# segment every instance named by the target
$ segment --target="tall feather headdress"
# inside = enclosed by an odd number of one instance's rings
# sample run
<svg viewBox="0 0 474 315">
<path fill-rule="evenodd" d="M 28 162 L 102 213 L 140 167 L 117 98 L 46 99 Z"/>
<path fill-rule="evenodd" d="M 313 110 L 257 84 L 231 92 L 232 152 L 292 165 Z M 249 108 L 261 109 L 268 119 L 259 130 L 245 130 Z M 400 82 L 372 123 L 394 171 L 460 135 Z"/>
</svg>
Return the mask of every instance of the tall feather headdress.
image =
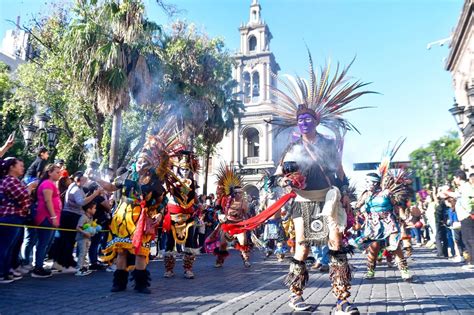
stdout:
<svg viewBox="0 0 474 315">
<path fill-rule="evenodd" d="M 406 138 L 395 141 L 397 142 L 392 145 L 390 141 L 382 157 L 381 163 L 379 164 L 378 171 L 380 175 L 381 179 L 381 186 L 382 190 L 388 190 L 391 194 L 393 198 L 396 202 L 400 202 L 406 200 L 409 196 L 411 189 L 410 187 L 411 179 L 410 180 L 411 172 L 407 169 L 403 168 L 397 169 L 390 169 L 391 163 L 394 157 L 400 148 L 402 144 L 406 141 Z"/>
<path fill-rule="evenodd" d="M 242 187 L 243 180 L 241 176 L 237 174 L 235 169 L 232 166 L 221 163 L 217 171 L 216 178 L 217 176 L 217 184 L 222 187 L 226 196 L 230 195 L 232 191 L 235 187 Z"/>
<path fill-rule="evenodd" d="M 322 68 L 320 74 L 315 71 L 311 54 L 308 49 L 309 63 L 309 80 L 297 76 L 285 75 L 283 79 L 275 75 L 273 75 L 284 87 L 287 91 L 274 87 L 270 87 L 277 100 L 276 113 L 280 118 L 269 122 L 278 126 L 280 130 L 296 126 L 297 124 L 297 113 L 306 110 L 314 112 L 320 124 L 333 132 L 338 140 L 342 139 L 346 131 L 351 130 L 358 131 L 352 124 L 342 117 L 343 114 L 359 109 L 368 108 L 370 107 L 348 107 L 348 104 L 365 94 L 378 93 L 373 91 L 359 90 L 369 84 L 360 81 L 350 82 L 347 73 L 355 59 L 339 73 L 339 64 L 337 64 L 334 76 L 330 75 L 331 66 L 330 61 Z"/>
</svg>

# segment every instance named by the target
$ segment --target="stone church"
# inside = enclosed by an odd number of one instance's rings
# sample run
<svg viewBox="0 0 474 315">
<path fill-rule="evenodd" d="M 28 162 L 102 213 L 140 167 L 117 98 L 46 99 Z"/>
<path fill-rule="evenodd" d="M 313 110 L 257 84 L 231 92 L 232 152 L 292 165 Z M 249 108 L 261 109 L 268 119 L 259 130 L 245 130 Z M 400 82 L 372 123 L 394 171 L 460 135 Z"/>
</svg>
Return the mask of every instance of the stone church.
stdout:
<svg viewBox="0 0 474 315">
<path fill-rule="evenodd" d="M 217 152 L 212 158 L 209 169 L 208 194 L 214 192 L 216 187 L 215 171 L 221 163 L 231 163 L 244 177 L 244 190 L 253 197 L 258 197 L 258 184 L 261 180 L 265 170 L 274 171 L 282 153 L 289 141 L 289 131 L 277 134 L 273 125 L 267 122 L 276 118 L 273 112 L 275 100 L 271 92 L 270 86 L 276 87 L 277 81 L 270 73 L 278 74 L 280 68 L 270 48 L 272 35 L 268 27 L 263 20 L 261 14 L 262 9 L 257 0 L 253 0 L 250 9 L 249 21 L 239 27 L 240 37 L 240 50 L 234 57 L 237 63 L 236 67 L 233 71 L 233 77 L 238 83 L 236 90 L 239 94 L 246 110 L 243 116 L 236 123 L 235 129 L 227 134 L 218 147 Z"/>
</svg>

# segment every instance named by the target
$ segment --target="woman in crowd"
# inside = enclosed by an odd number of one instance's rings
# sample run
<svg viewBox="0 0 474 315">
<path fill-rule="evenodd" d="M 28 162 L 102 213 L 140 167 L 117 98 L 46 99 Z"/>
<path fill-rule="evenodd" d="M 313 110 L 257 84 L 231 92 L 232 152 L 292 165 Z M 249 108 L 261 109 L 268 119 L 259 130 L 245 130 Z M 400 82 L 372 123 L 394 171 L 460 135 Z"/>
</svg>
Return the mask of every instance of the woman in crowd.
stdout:
<svg viewBox="0 0 474 315">
<path fill-rule="evenodd" d="M 22 224 L 28 215 L 28 211 L 31 201 L 28 189 L 19 179 L 24 173 L 24 162 L 16 158 L 11 157 L 0 161 L 0 223 L 15 224 Z M 12 253 L 14 245 L 18 242 L 21 235 L 22 227 L 4 226 L 0 226 L 0 283 L 9 283 L 15 280 L 11 274 L 12 260 Z"/>
<path fill-rule="evenodd" d="M 54 164 L 47 165 L 39 183 L 37 190 L 37 198 L 38 202 L 36 215 L 34 219 L 35 225 L 42 227 L 59 227 L 62 205 L 59 191 L 57 187 L 57 183 L 61 176 L 61 167 Z M 35 261 L 35 267 L 31 275 L 36 278 L 44 278 L 49 277 L 52 275 L 50 270 L 45 270 L 43 267 L 44 260 L 53 239 L 54 234 L 54 230 L 39 228 L 41 229 L 37 229 L 37 239 Z"/>
<path fill-rule="evenodd" d="M 69 187 L 66 193 L 65 200 L 65 204 L 61 214 L 60 227 L 64 229 L 71 229 L 75 230 L 78 222 L 83 212 L 82 207 L 83 206 L 89 203 L 100 194 L 102 193 L 102 189 L 97 190 L 89 196 L 86 197 L 85 193 L 82 188 L 86 184 L 87 179 L 82 172 L 76 172 L 73 177 L 73 182 Z M 71 272 L 76 272 L 76 263 L 73 257 L 73 253 L 75 242 L 76 232 L 64 231 L 60 231 L 60 236 L 58 240 L 57 249 L 55 260 L 54 268 L 60 271 Z"/>
</svg>

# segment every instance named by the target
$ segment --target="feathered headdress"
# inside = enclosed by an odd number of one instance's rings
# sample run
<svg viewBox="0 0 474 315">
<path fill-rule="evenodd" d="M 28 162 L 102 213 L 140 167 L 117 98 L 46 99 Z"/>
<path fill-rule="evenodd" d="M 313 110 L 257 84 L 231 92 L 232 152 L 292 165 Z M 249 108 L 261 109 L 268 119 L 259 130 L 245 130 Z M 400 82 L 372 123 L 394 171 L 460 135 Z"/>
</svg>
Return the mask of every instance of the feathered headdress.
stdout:
<svg viewBox="0 0 474 315">
<path fill-rule="evenodd" d="M 243 182 L 241 176 L 237 174 L 234 168 L 229 165 L 227 165 L 222 162 L 217 171 L 216 178 L 217 176 L 217 185 L 222 187 L 225 196 L 229 196 L 236 187 L 242 187 Z"/>
<path fill-rule="evenodd" d="M 379 173 L 381 178 L 381 186 L 382 190 L 388 190 L 396 202 L 400 202 L 404 200 L 409 196 L 410 192 L 410 188 L 411 178 L 410 180 L 411 172 L 406 169 L 390 169 L 391 162 L 398 151 L 401 145 L 405 142 L 406 138 L 402 139 L 398 139 L 392 147 L 390 141 L 383 155 L 382 160 L 378 168 Z"/>
<path fill-rule="evenodd" d="M 350 83 L 347 73 L 352 64 L 355 59 L 339 73 L 339 64 L 337 65 L 335 74 L 331 78 L 330 71 L 331 66 L 329 61 L 323 69 L 322 67 L 319 77 L 314 68 L 311 54 L 308 49 L 309 61 L 309 81 L 298 76 L 285 75 L 286 81 L 274 75 L 285 88 L 289 92 L 285 92 L 279 88 L 271 87 L 272 91 L 277 98 L 276 113 L 280 119 L 269 121 L 282 129 L 297 126 L 297 115 L 305 113 L 311 114 L 320 124 L 329 129 L 335 134 L 337 140 L 341 140 L 347 130 L 357 130 L 352 124 L 342 117 L 343 114 L 359 109 L 367 108 L 369 107 L 359 107 L 349 108 L 348 104 L 364 94 L 377 93 L 372 91 L 360 91 L 360 89 L 369 84 L 358 81 Z"/>
</svg>

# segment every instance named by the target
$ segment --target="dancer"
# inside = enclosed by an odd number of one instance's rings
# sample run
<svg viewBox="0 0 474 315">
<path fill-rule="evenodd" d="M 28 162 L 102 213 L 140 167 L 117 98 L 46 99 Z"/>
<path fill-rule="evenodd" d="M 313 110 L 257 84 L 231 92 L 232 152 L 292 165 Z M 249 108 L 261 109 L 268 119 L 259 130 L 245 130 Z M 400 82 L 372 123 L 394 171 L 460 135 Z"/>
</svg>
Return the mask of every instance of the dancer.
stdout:
<svg viewBox="0 0 474 315">
<path fill-rule="evenodd" d="M 378 255 L 380 251 L 384 247 L 389 253 L 394 255 L 403 280 L 407 281 L 411 280 L 411 276 L 408 270 L 408 266 L 401 247 L 402 234 L 396 214 L 398 203 L 406 198 L 408 193 L 406 175 L 406 171 L 401 171 L 394 175 L 389 172 L 389 164 L 402 142 L 392 150 L 387 150 L 385 157 L 379 167 L 379 171 L 380 175 L 376 173 L 370 173 L 366 175 L 367 189 L 362 195 L 356 206 L 362 209 L 366 219 L 362 233 L 356 242 L 368 248 L 368 257 L 366 279 L 373 279 L 375 275 L 375 269 Z"/>
<path fill-rule="evenodd" d="M 280 186 L 293 188 L 291 193 L 285 195 L 269 208 L 263 211 L 257 216 L 239 224 L 221 227 L 225 230 L 235 233 L 252 228 L 260 223 L 291 198 L 295 198 L 291 208 L 296 237 L 295 254 L 290 265 L 290 270 L 285 281 L 291 291 L 289 306 L 298 312 L 312 307 L 303 300 L 303 291 L 308 281 L 308 272 L 305 262 L 311 246 L 328 244 L 330 260 L 330 275 L 333 293 L 337 299 L 335 314 L 359 314 L 357 308 L 349 302 L 351 273 L 346 254 L 351 252 L 351 248 L 343 246 L 342 237 L 347 219 L 340 201 L 341 197 L 340 187 L 348 184 L 341 162 L 344 134 L 353 126 L 341 116 L 345 112 L 357 109 L 346 107 L 350 102 L 371 91 L 360 91 L 366 84 L 360 82 L 348 83 L 346 76 L 349 66 L 330 79 L 329 66 L 322 69 L 320 80 L 316 77 L 310 53 L 310 79 L 306 80 L 299 77 L 287 76 L 288 80 L 280 80 L 290 93 L 274 88 L 273 93 L 276 97 L 275 112 L 279 118 L 270 122 L 282 129 L 298 126 L 301 136 L 286 148 L 275 174 L 279 177 L 277 181 Z M 320 134 L 316 129 L 320 124 L 334 133 L 335 139 Z"/>
<path fill-rule="evenodd" d="M 167 237 L 166 250 L 164 259 L 165 267 L 165 272 L 164 277 L 169 278 L 174 277 L 174 268 L 176 261 L 176 246 L 182 246 L 184 254 L 183 261 L 184 277 L 192 280 L 195 276 L 192 270 L 195 259 L 200 250 L 198 245 L 194 241 L 194 233 L 196 233 L 194 225 L 197 208 L 196 182 L 193 178 L 198 169 L 198 161 L 195 155 L 191 152 L 186 150 L 183 145 L 179 145 L 170 156 L 170 164 L 171 170 L 166 177 L 166 184 L 169 194 L 169 200 L 166 208 L 167 211 L 163 225 L 163 231 L 167 231 Z"/>
<path fill-rule="evenodd" d="M 135 268 L 132 272 L 132 277 L 135 281 L 135 290 L 141 293 L 149 294 L 150 278 L 149 273 L 146 269 L 148 262 L 151 242 L 154 238 L 156 229 L 162 218 L 166 202 L 165 191 L 161 177 L 160 163 L 166 156 L 165 146 L 161 140 L 161 136 L 150 136 L 133 167 L 133 170 L 121 187 L 114 186 L 113 189 L 122 189 L 122 196 L 112 220 L 106 248 L 102 251 L 105 255 L 101 260 L 111 263 L 116 259 L 116 270 L 114 274 L 112 292 L 124 291 L 127 287 L 129 270 Z"/>
<path fill-rule="evenodd" d="M 279 210 L 271 217 L 265 223 L 263 235 L 263 240 L 265 247 L 265 253 L 266 257 L 270 257 L 274 253 L 279 261 L 282 262 L 287 251 L 284 245 L 284 234 L 281 217 L 281 210 Z M 275 177 L 267 174 L 263 177 L 263 185 L 261 189 L 262 193 L 260 206 L 260 210 L 264 210 L 276 201 L 280 194 L 278 191 L 282 189 L 275 184 Z"/>
<path fill-rule="evenodd" d="M 242 187 L 242 181 L 241 177 L 237 175 L 232 167 L 223 164 L 219 167 L 217 175 L 219 191 L 218 193 L 221 197 L 219 202 L 222 209 L 219 219 L 220 223 L 225 223 L 230 224 L 240 222 L 246 218 L 248 210 L 248 203 L 244 195 Z M 232 236 L 220 230 L 220 246 L 213 251 L 216 258 L 215 268 L 219 268 L 223 266 L 225 260 L 229 254 L 227 250 L 227 242 L 233 242 L 234 248 L 240 251 L 244 266 L 247 268 L 251 268 L 250 257 L 250 246 L 245 232 L 236 234 Z"/>
</svg>

